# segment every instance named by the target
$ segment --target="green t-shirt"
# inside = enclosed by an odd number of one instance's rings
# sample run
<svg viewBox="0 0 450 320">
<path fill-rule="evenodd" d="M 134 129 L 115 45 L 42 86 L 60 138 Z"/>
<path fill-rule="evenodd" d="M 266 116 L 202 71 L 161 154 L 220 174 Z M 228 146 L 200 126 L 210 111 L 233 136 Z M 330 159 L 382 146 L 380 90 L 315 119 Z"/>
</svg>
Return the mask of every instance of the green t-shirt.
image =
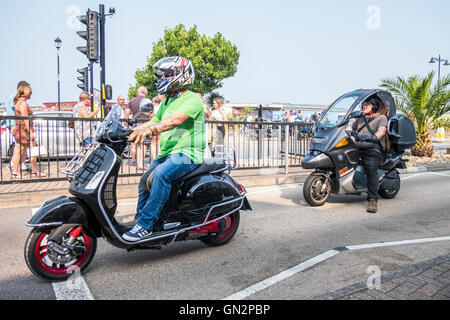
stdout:
<svg viewBox="0 0 450 320">
<path fill-rule="evenodd" d="M 186 121 L 179 126 L 168 131 L 162 133 L 160 139 L 160 151 L 158 158 L 163 158 L 175 153 L 181 153 L 189 157 L 194 163 L 203 163 L 203 155 L 205 147 L 204 130 L 205 132 L 204 109 L 202 101 L 197 95 L 190 91 L 187 91 L 175 100 L 168 98 L 162 102 L 158 111 L 151 121 L 157 123 L 171 116 L 176 112 L 181 112 L 189 117 Z"/>
</svg>

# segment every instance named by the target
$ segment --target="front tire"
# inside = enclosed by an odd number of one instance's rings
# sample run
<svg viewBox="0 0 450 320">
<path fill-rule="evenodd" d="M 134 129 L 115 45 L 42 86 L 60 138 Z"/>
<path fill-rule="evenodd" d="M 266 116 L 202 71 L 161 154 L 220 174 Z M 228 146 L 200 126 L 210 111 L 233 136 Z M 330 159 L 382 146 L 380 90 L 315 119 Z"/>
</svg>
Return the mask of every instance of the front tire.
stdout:
<svg viewBox="0 0 450 320">
<path fill-rule="evenodd" d="M 54 261 L 55 254 L 48 247 L 48 238 L 55 232 L 59 233 L 54 242 L 60 246 L 62 242 L 75 227 L 73 226 L 63 226 L 58 228 L 38 229 L 33 229 L 27 238 L 24 251 L 25 260 L 31 272 L 35 275 L 45 280 L 56 281 L 60 281 L 67 280 L 76 270 L 83 272 L 91 262 L 95 254 L 97 246 L 97 239 L 89 234 L 84 230 L 76 240 L 76 243 L 85 248 L 85 251 L 77 256 L 70 253 L 62 258 L 68 261 Z"/>
<path fill-rule="evenodd" d="M 325 174 L 317 173 L 312 173 L 306 180 L 303 187 L 303 195 L 306 202 L 311 206 L 316 207 L 323 206 L 328 200 L 330 196 L 331 192 L 331 182 L 329 178 Z"/>
<path fill-rule="evenodd" d="M 202 242 L 209 246 L 221 246 L 227 244 L 234 236 L 239 226 L 240 218 L 240 212 L 238 211 L 226 217 L 227 221 L 227 225 L 224 230 L 220 233 L 213 237 L 210 237 L 206 239 L 201 239 Z"/>
</svg>

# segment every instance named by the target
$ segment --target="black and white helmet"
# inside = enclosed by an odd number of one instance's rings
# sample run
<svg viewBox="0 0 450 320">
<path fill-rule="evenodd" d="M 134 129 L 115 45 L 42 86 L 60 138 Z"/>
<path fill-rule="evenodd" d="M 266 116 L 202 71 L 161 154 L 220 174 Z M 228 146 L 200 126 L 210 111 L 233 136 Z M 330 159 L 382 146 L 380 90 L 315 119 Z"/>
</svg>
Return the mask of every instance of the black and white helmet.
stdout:
<svg viewBox="0 0 450 320">
<path fill-rule="evenodd" d="M 158 94 L 164 94 L 178 91 L 188 87 L 194 83 L 195 75 L 194 68 L 190 60 L 183 57 L 177 56 L 170 57 L 162 58 L 152 66 L 156 69 L 156 74 L 157 78 L 156 82 L 156 86 Z"/>
</svg>

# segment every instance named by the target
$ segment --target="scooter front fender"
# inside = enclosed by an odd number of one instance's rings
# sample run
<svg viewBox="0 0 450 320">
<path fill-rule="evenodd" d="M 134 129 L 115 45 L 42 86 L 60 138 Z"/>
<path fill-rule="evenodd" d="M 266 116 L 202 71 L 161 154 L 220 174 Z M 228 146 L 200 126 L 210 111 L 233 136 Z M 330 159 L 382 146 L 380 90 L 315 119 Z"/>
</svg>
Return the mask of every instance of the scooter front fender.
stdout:
<svg viewBox="0 0 450 320">
<path fill-rule="evenodd" d="M 309 155 L 311 156 L 307 156 L 302 160 L 301 165 L 303 169 L 312 169 L 325 168 L 329 168 L 334 167 L 333 161 L 332 160 L 329 156 L 324 153 L 315 156 Z"/>
<path fill-rule="evenodd" d="M 69 198 L 65 196 L 60 196 L 45 201 L 39 209 L 25 225 L 28 227 L 42 227 L 59 226 L 65 224 L 76 224 L 85 226 L 92 230 L 90 227 L 93 223 L 88 217 L 86 210 L 79 201 L 73 198 Z"/>
</svg>

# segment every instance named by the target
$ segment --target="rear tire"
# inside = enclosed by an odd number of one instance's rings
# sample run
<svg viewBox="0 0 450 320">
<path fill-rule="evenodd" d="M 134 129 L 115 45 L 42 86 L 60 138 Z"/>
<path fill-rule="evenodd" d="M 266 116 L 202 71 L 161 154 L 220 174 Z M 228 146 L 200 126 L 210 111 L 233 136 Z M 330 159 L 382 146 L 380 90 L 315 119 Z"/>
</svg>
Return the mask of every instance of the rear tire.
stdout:
<svg viewBox="0 0 450 320">
<path fill-rule="evenodd" d="M 221 233 L 216 235 L 217 236 L 206 238 L 208 239 L 201 239 L 202 242 L 209 246 L 221 246 L 227 244 L 234 236 L 239 226 L 240 218 L 240 212 L 238 211 L 225 218 L 230 218 L 229 224 L 225 230 Z"/>
<path fill-rule="evenodd" d="M 312 173 L 306 180 L 303 187 L 303 195 L 306 202 L 311 206 L 316 207 L 323 206 L 328 200 L 330 196 L 331 192 L 331 181 L 324 174 L 318 173 Z M 324 186 L 325 182 L 327 184 Z"/>
<path fill-rule="evenodd" d="M 57 264 L 50 260 L 47 243 L 50 233 L 58 228 L 47 228 L 49 229 L 33 229 L 27 238 L 24 251 L 25 260 L 31 272 L 35 275 L 45 280 L 56 281 L 60 281 L 67 280 L 76 270 L 83 272 L 91 262 L 95 254 L 97 246 L 97 241 L 96 237 L 91 236 L 84 230 L 77 239 L 81 244 L 82 242 L 86 250 L 82 255 L 78 257 L 72 256 L 72 258 L 67 265 L 63 264 Z M 71 226 L 64 226 L 59 228 L 68 228 L 65 230 L 57 230 L 58 234 L 61 235 L 61 239 L 55 242 L 60 244 L 63 236 L 68 234 L 75 227 Z"/>
</svg>

